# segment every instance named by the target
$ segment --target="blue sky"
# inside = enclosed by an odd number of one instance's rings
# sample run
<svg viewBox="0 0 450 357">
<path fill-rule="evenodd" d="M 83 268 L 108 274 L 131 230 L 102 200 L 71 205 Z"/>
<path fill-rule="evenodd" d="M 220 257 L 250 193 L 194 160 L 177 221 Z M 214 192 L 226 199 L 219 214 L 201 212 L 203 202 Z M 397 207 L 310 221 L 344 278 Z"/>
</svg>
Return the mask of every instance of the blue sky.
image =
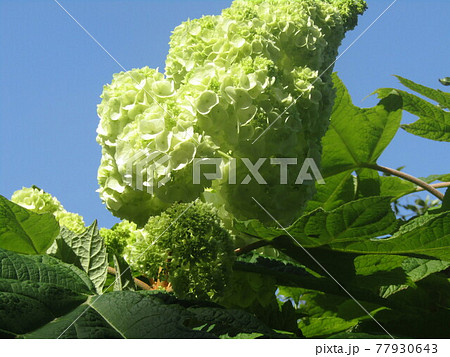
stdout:
<svg viewBox="0 0 450 357">
<path fill-rule="evenodd" d="M 106 209 L 98 197 L 96 174 L 101 155 L 99 146 L 95 140 L 98 121 L 96 110 L 103 85 L 111 81 L 112 74 L 122 70 L 54 1 L 0 0 L 0 194 L 9 198 L 14 191 L 24 186 L 37 185 L 58 198 L 67 210 L 82 214 L 88 224 L 98 218 L 100 226 L 109 227 L 118 221 Z M 348 87 L 356 105 L 369 107 L 377 103 L 376 98 L 366 96 L 379 87 L 400 87 L 393 75 L 397 74 L 433 88 L 446 89 L 438 83 L 437 78 L 449 76 L 450 0 L 399 0 L 336 62 L 335 69 Z M 146 66 L 163 68 L 171 30 L 184 20 L 208 14 L 218 14 L 222 8 L 228 7 L 232 1 L 217 0 L 177 1 L 91 1 L 60 0 L 61 4 L 127 69 Z M 419 177 L 449 172 L 448 143 L 437 143 L 399 131 L 393 142 L 379 160 L 380 164 L 396 168 L 405 165 L 405 171 Z M 367 0 L 369 7 L 356 29 L 348 34 L 341 47 L 341 53 L 388 7 L 392 0 Z M 405 115 L 403 122 L 411 122 L 414 118 Z"/>
</svg>

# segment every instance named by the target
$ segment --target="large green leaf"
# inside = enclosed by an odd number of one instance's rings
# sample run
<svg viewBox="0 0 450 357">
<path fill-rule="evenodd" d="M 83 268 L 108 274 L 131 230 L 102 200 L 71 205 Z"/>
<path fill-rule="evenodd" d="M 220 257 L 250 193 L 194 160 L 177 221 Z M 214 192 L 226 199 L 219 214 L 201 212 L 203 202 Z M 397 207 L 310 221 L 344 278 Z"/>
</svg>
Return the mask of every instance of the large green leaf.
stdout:
<svg viewBox="0 0 450 357">
<path fill-rule="evenodd" d="M 294 260 L 316 273 L 315 278 L 301 273 L 301 269 L 297 274 L 292 269 L 285 272 L 277 278 L 278 271 L 261 264 L 244 265 L 238 260 L 236 268 L 248 271 L 266 270 L 265 274 L 276 278 L 277 283 L 285 286 L 306 288 L 348 298 L 348 295 L 337 282 L 346 288 L 356 299 L 404 311 L 411 312 L 410 304 L 399 304 L 394 301 L 383 299 L 409 287 L 415 288 L 415 284 L 433 274 L 441 272 L 450 266 L 450 262 L 387 254 L 356 254 L 330 250 L 325 247 L 319 248 L 310 248 L 306 251 L 300 247 L 289 237 L 280 237 L 273 241 L 275 246 Z M 330 273 L 334 279 L 330 278 Z"/>
<path fill-rule="evenodd" d="M 415 283 L 424 279 L 430 275 L 444 270 L 450 267 L 450 262 L 395 255 L 363 255 L 356 257 L 354 261 L 356 274 L 355 281 L 358 287 L 369 289 L 384 298 L 388 297 L 396 293 L 409 287 L 415 287 Z"/>
<path fill-rule="evenodd" d="M 72 264 L 85 271 L 96 287 L 98 293 L 101 293 L 104 284 L 106 280 L 108 261 L 106 249 L 102 238 L 99 233 L 96 220 L 92 225 L 87 228 L 83 233 L 77 233 L 62 227 L 60 235 L 56 241 L 57 249 L 55 256 L 64 262 Z"/>
<path fill-rule="evenodd" d="M 308 201 L 306 212 L 310 212 L 318 208 L 322 208 L 327 211 L 335 209 L 343 204 L 351 201 L 356 198 L 356 192 L 355 177 L 353 176 L 351 170 L 328 177 L 326 180 L 326 184 L 316 184 L 316 193 L 312 200 Z"/>
<path fill-rule="evenodd" d="M 363 166 L 363 164 L 373 164 L 391 141 L 399 128 L 401 118 L 402 98 L 394 93 L 388 95 L 380 101 L 378 105 L 372 108 L 359 108 L 353 105 L 350 95 L 341 80 L 334 74 L 333 79 L 337 94 L 331 117 L 330 126 L 322 141 L 323 151 L 321 169 L 325 178 L 348 170 L 352 171 Z"/>
<path fill-rule="evenodd" d="M 445 336 L 448 332 L 448 326 L 444 327 L 443 322 L 449 315 L 446 310 L 449 300 L 450 285 L 446 276 L 440 272 L 448 268 L 449 262 L 391 255 L 361 255 L 353 258 L 355 274 L 341 274 L 337 279 L 356 300 L 366 308 L 390 333 L 405 337 L 412 336 L 416 337 L 425 336 Z M 306 288 L 280 287 L 280 294 L 293 299 L 303 316 L 298 325 L 306 337 L 323 337 L 351 329 L 356 332 L 363 332 L 379 334 L 383 332 L 380 328 L 349 295 L 335 292 L 325 289 L 304 289 Z M 427 318 L 427 327 L 421 324 L 413 324 L 414 328 L 403 328 L 397 322 L 395 326 L 391 323 L 400 319 L 411 324 L 415 321 L 422 321 L 421 316 L 436 316 L 432 319 Z M 313 253 L 318 259 L 333 275 L 337 276 L 338 263 L 333 271 L 324 256 L 317 255 L 313 249 Z M 378 295 L 378 299 L 372 299 L 369 294 L 364 295 L 360 293 L 365 289 L 370 289 Z M 329 251 L 329 260 L 336 259 L 344 260 L 337 252 Z M 362 330 L 361 325 L 365 326 Z"/>
<path fill-rule="evenodd" d="M 200 303 L 179 300 L 161 293 L 155 293 L 123 291 L 115 291 L 101 296 L 91 297 L 87 304 L 81 305 L 69 315 L 57 319 L 24 337 L 29 338 L 54 338 L 60 336 L 64 338 L 107 338 L 111 337 L 128 338 L 215 338 L 224 335 L 233 337 L 241 333 L 258 333 L 257 336 L 272 337 L 279 337 L 276 333 L 262 323 L 252 315 L 241 310 L 229 310 L 211 304 L 204 306 Z"/>
<path fill-rule="evenodd" d="M 13 334 L 20 334 L 28 332 L 45 324 L 69 312 L 85 301 L 93 290 L 92 284 L 83 272 L 72 266 L 61 262 L 54 258 L 46 256 L 27 256 L 0 249 L 0 330 Z"/>
<path fill-rule="evenodd" d="M 379 321 L 383 321 L 389 328 L 390 332 L 400 337 L 419 338 L 447 338 L 450 334 L 450 327 L 448 323 L 450 316 L 450 311 L 447 306 L 450 306 L 450 283 L 448 277 L 445 273 L 434 273 L 415 283 L 415 286 L 407 289 L 403 289 L 390 296 L 387 300 L 393 302 L 398 306 L 409 306 L 410 310 L 406 313 L 401 309 L 394 309 L 381 311 L 376 317 Z M 364 332 L 373 333 L 375 325 L 366 321 L 358 327 L 358 332 Z"/>
<path fill-rule="evenodd" d="M 48 256 L 22 255 L 8 250 L 0 249 L 0 279 L 4 279 L 22 281 L 28 281 L 51 284 L 80 293 L 86 294 L 93 293 L 95 289 L 92 283 L 89 279 L 82 271 L 70 264 L 64 263 L 55 258 Z"/>
<path fill-rule="evenodd" d="M 390 207 L 390 197 L 370 197 L 347 203 L 329 212 L 318 209 L 303 217 L 298 220 L 290 227 L 287 230 L 292 237 L 305 247 L 310 247 L 350 240 L 362 240 L 376 236 L 390 233 L 396 226 L 396 219 Z"/>
<path fill-rule="evenodd" d="M 325 179 L 326 185 L 316 185 L 317 192 L 308 205 L 307 212 L 319 207 L 330 210 L 354 199 L 380 195 L 380 183 L 377 172 L 364 168 L 370 164 L 374 164 L 384 150 L 393 138 L 400 125 L 402 100 L 400 96 L 394 93 L 381 100 L 374 108 L 360 108 L 353 105 L 349 93 L 335 73 L 333 79 L 337 94 L 330 121 L 330 126 L 321 142 L 323 147 L 321 165 L 321 171 Z M 351 175 L 356 170 L 356 176 Z"/>
<path fill-rule="evenodd" d="M 446 261 L 450 261 L 450 212 L 444 212 L 444 213 L 417 218 L 405 226 L 396 234 L 389 238 L 358 241 L 337 242 L 329 245 L 332 249 L 341 251 L 366 254 L 413 254 L 434 257 Z"/>
<path fill-rule="evenodd" d="M 299 326 L 306 337 L 315 338 L 319 338 L 324 337 L 348 330 L 352 328 L 362 321 L 371 319 L 369 315 L 354 301 L 345 297 L 341 297 L 317 292 L 304 290 L 301 294 L 301 298 L 303 303 L 299 305 L 300 311 L 306 316 L 299 321 Z M 372 315 L 378 310 L 384 309 L 372 304 L 365 303 L 361 303 Z M 378 333 L 386 333 L 379 326 Z"/>
<path fill-rule="evenodd" d="M 395 199 L 399 198 L 403 196 L 416 191 L 417 187 L 416 185 L 408 181 L 406 181 L 397 177 L 391 176 L 380 176 L 381 185 L 380 190 L 380 194 L 386 196 L 391 196 Z"/>
<path fill-rule="evenodd" d="M 403 99 L 403 109 L 419 117 L 419 120 L 411 124 L 402 125 L 402 128 L 411 133 L 419 136 L 433 140 L 450 142 L 450 112 L 447 110 L 450 106 L 450 94 L 423 86 L 401 77 L 397 76 L 401 83 L 407 87 L 426 97 L 437 102 L 439 106 L 431 103 L 413 94 L 400 90 L 395 90 L 388 88 L 383 88 L 376 91 L 381 97 L 385 97 L 389 95 L 393 92 L 398 93 Z"/>
<path fill-rule="evenodd" d="M 189 307 L 188 311 L 194 314 L 197 320 L 201 321 L 204 325 L 198 330 L 212 333 L 218 336 L 226 335 L 229 336 L 235 336 L 242 333 L 249 334 L 256 332 L 266 337 L 279 337 L 270 329 L 265 326 L 253 315 L 237 309 L 227 309 L 211 307 Z"/>
<path fill-rule="evenodd" d="M 210 302 L 180 300 L 169 294 L 147 292 L 119 291 L 95 296 L 93 285 L 86 274 L 75 266 L 64 263 L 55 258 L 47 256 L 28 256 L 0 249 L 0 335 L 5 336 L 20 336 L 28 338 L 218 338 L 223 334 L 232 337 L 242 333 L 256 336 L 281 337 L 246 311 L 228 310 Z"/>
<path fill-rule="evenodd" d="M 289 227 L 284 230 L 280 228 L 266 228 L 259 221 L 255 220 L 244 222 L 237 222 L 235 228 L 245 233 L 255 235 L 267 240 L 272 240 L 277 237 L 289 234 L 300 244 L 305 247 L 315 247 L 335 242 L 361 240 L 391 233 L 397 225 L 395 216 L 390 206 L 391 197 L 369 197 L 344 204 L 329 212 L 324 211 L 321 207 L 315 210 L 302 216 Z"/>
<path fill-rule="evenodd" d="M 270 258 L 262 256 L 256 253 L 249 253 L 239 257 L 235 263 L 233 269 L 236 271 L 248 272 L 260 274 L 268 277 L 272 277 L 277 285 L 290 286 L 300 286 L 312 289 L 327 289 L 328 282 L 324 279 L 313 275 L 302 267 L 281 259 Z M 335 290 L 333 285 L 332 290 Z"/>
<path fill-rule="evenodd" d="M 42 254 L 49 248 L 55 239 L 59 232 L 59 226 L 53 215 L 49 213 L 43 214 L 38 214 L 24 208 L 10 201 L 4 197 L 0 195 L 0 248 L 6 249 L 22 253 L 31 254 Z"/>
<path fill-rule="evenodd" d="M 225 295 L 217 299 L 217 302 L 232 309 L 243 308 L 254 315 L 271 328 L 301 337 L 302 333 L 298 328 L 297 321 L 299 315 L 290 302 L 282 303 L 276 298 L 276 284 L 280 284 L 280 282 L 297 286 L 312 280 L 317 280 L 316 287 L 320 287 L 320 279 L 317 279 L 303 269 L 279 260 L 266 258 L 257 253 L 253 252 L 239 257 L 234 266 L 232 278 Z"/>
<path fill-rule="evenodd" d="M 113 292 L 98 296 L 91 297 L 87 303 L 80 306 L 70 314 L 54 320 L 50 323 L 31 333 L 24 336 L 28 338 L 108 338 L 112 337 L 125 338 L 202 338 L 214 337 L 205 333 L 194 331 L 183 325 L 189 316 L 180 305 L 166 305 L 157 299 L 134 292 L 122 292 Z"/>
<path fill-rule="evenodd" d="M 304 267 L 300 267 L 291 263 L 277 259 L 254 256 L 250 259 L 247 257 L 240 257 L 233 268 L 237 271 L 241 271 L 258 273 L 264 276 L 274 278 L 276 284 L 284 290 L 292 288 L 289 294 L 295 293 L 295 288 L 301 287 L 302 288 L 323 292 L 343 297 L 348 298 L 348 294 L 320 268 L 316 271 L 323 276 L 316 276 L 307 271 Z M 389 303 L 384 301 L 378 296 L 377 291 L 373 294 L 367 286 L 359 288 L 355 278 L 355 271 L 351 269 L 346 269 L 345 273 L 336 271 L 336 266 L 344 265 L 348 262 L 342 261 L 337 263 L 334 267 L 320 255 L 313 250 L 312 254 L 318 259 L 322 265 L 327 267 L 327 270 L 332 272 L 333 276 L 350 288 L 353 296 L 359 300 L 375 303 L 382 306 Z M 339 253 L 327 253 L 332 259 L 336 260 L 342 257 Z M 308 261 L 301 259 L 312 270 L 316 270 L 316 266 L 310 265 Z M 290 294 L 284 297 L 292 297 Z M 393 281 L 398 283 L 398 280 Z"/>
<path fill-rule="evenodd" d="M 382 286 L 380 290 L 380 295 L 383 297 L 388 297 L 394 294 L 402 291 L 411 286 L 415 288 L 416 284 L 415 283 L 420 281 L 435 273 L 440 272 L 450 267 L 450 262 L 443 261 L 439 260 L 433 260 L 408 257 L 402 261 L 402 267 L 408 277 L 408 284 L 386 285 Z M 384 257 L 388 258 L 389 256 L 385 255 Z"/>
</svg>

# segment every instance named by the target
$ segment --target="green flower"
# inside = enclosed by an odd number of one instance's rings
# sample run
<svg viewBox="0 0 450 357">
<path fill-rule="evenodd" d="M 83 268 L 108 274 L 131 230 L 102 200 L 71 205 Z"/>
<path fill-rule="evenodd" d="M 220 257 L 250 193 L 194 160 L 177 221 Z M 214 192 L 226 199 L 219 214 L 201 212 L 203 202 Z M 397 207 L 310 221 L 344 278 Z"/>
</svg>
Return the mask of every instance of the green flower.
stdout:
<svg viewBox="0 0 450 357">
<path fill-rule="evenodd" d="M 55 217 L 61 227 L 65 227 L 77 233 L 82 233 L 85 229 L 85 224 L 82 217 L 78 214 L 67 212 L 58 200 L 50 194 L 43 191 L 43 190 L 34 186 L 29 188 L 23 188 L 13 193 L 11 201 L 22 206 L 23 207 L 40 214 L 45 213 L 52 213 Z"/>
<path fill-rule="evenodd" d="M 204 298 L 218 296 L 223 292 L 230 278 L 234 259 L 233 240 L 229 233 L 222 225 L 215 210 L 211 205 L 197 201 L 192 204 L 175 204 L 159 215 L 151 217 L 143 228 L 137 231 L 131 227 L 130 234 L 122 234 L 121 242 L 128 242 L 123 251 L 124 256 L 133 270 L 145 275 L 149 278 L 171 282 L 174 292 L 181 297 L 187 297 Z M 107 238 L 107 242 L 116 241 L 116 239 Z M 117 228 L 112 229 L 117 232 Z"/>
<path fill-rule="evenodd" d="M 147 67 L 116 74 L 111 84 L 105 85 L 98 111 L 100 121 L 97 140 L 102 147 L 103 156 L 99 172 L 100 195 L 109 210 L 116 216 L 133 221 L 142 227 L 151 215 L 158 214 L 175 202 L 189 202 L 207 192 L 212 202 L 220 202 L 231 215 L 240 219 L 257 218 L 270 225 L 271 219 L 256 206 L 253 197 L 269 209 L 282 224 L 289 224 L 297 217 L 314 193 L 314 184 L 296 185 L 294 176 L 287 184 L 280 184 L 278 167 L 265 166 L 260 171 L 269 184 L 262 186 L 257 182 L 229 184 L 227 162 L 221 166 L 222 179 L 193 184 L 193 161 L 198 158 L 230 156 L 237 159 L 248 158 L 253 164 L 260 158 L 297 158 L 300 165 L 307 158 L 313 158 L 319 166 L 321 154 L 321 140 L 327 129 L 335 95 L 331 78 L 332 68 L 345 33 L 356 25 L 357 18 L 366 8 L 365 2 L 361 0 L 236 0 L 218 16 L 206 16 L 183 23 L 173 30 L 164 74 Z M 246 166 L 238 165 L 237 178 L 244 178 L 248 172 Z M 156 156 L 168 159 L 155 164 Z"/>
</svg>

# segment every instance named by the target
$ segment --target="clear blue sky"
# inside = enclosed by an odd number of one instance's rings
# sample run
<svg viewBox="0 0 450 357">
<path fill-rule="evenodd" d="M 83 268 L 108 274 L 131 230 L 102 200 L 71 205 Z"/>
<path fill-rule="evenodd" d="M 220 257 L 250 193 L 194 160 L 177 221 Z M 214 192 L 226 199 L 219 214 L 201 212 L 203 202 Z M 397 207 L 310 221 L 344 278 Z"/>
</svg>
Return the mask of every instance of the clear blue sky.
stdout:
<svg viewBox="0 0 450 357">
<path fill-rule="evenodd" d="M 14 191 L 24 186 L 36 185 L 56 196 L 69 211 L 80 213 L 89 224 L 97 217 L 101 226 L 112 226 L 117 220 L 106 209 L 98 197 L 96 174 L 101 155 L 99 146 L 95 140 L 98 121 L 96 110 L 103 85 L 111 81 L 112 74 L 121 71 L 120 67 L 102 51 L 54 1 L 0 0 L 0 194 L 9 198 Z M 377 102 L 375 98 L 364 98 L 379 87 L 400 87 L 392 74 L 397 74 L 431 87 L 445 89 L 436 81 L 439 77 L 450 76 L 450 20 L 450 0 L 398 0 L 336 64 L 335 69 L 348 87 L 356 105 L 371 106 Z M 231 0 L 99 1 L 61 0 L 61 4 L 127 69 L 146 66 L 163 68 L 171 30 L 184 20 L 208 14 L 219 14 L 221 9 L 229 6 Z M 378 163 L 395 168 L 406 164 L 405 171 L 418 176 L 450 172 L 449 144 L 432 142 L 400 131 Z M 367 0 L 369 9 L 360 20 L 360 25 L 348 35 L 340 50 L 345 49 L 393 0 Z M 405 117 L 403 122 L 410 122 L 412 117 Z"/>
</svg>

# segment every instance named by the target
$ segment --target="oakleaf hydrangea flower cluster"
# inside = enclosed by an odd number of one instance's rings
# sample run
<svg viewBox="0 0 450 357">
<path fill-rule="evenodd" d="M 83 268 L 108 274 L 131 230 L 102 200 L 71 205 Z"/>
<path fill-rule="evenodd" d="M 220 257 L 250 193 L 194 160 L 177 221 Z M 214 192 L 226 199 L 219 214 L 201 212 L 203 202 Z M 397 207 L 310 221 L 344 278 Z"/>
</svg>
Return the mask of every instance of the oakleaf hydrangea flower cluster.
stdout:
<svg viewBox="0 0 450 357">
<path fill-rule="evenodd" d="M 146 67 L 116 74 L 111 84 L 105 85 L 98 111 L 100 119 L 97 139 L 101 146 L 103 155 L 98 175 L 101 197 L 110 211 L 117 216 L 144 225 L 149 217 L 159 213 L 175 202 L 190 202 L 198 197 L 211 201 L 238 219 L 256 218 L 268 224 L 272 220 L 255 204 L 254 197 L 285 225 L 293 221 L 314 193 L 314 183 L 300 185 L 295 183 L 298 171 L 289 170 L 287 184 L 280 183 L 280 167 L 267 163 L 258 169 L 267 184 L 260 184 L 255 180 L 242 184 L 248 173 L 247 167 L 240 160 L 236 161 L 236 185 L 229 182 L 231 161 L 224 160 L 220 168 L 221 179 L 203 180 L 198 185 L 192 182 L 194 158 L 246 158 L 254 163 L 260 158 L 297 158 L 299 163 L 310 157 L 319 165 L 321 153 L 321 139 L 327 129 L 334 98 L 331 74 L 338 48 L 346 32 L 356 26 L 357 16 L 367 8 L 363 0 L 236 0 L 218 16 L 207 16 L 185 22 L 175 29 L 172 36 L 164 74 Z M 166 159 L 150 169 L 159 156 Z M 153 190 L 146 190 L 159 182 L 165 183 Z M 129 175 L 132 171 L 141 183 Z"/>
</svg>

